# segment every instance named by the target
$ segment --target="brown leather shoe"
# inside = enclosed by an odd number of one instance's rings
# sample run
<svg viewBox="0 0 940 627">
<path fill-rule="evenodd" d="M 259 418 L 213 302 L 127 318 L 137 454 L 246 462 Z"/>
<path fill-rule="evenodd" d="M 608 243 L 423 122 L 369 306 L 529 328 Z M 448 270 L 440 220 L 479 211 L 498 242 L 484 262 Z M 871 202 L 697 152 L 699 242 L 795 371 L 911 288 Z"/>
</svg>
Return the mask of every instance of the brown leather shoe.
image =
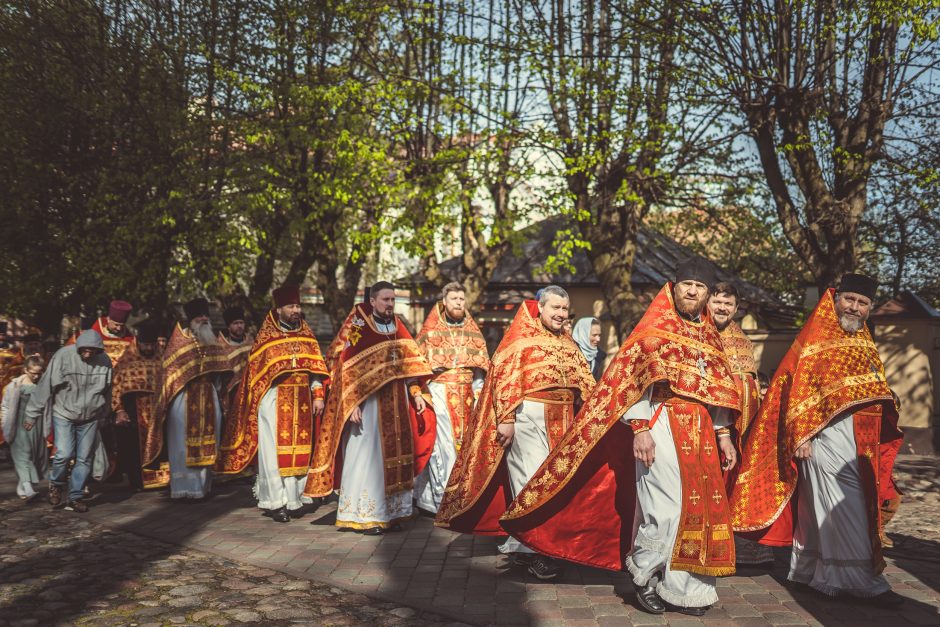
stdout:
<svg viewBox="0 0 940 627">
<path fill-rule="evenodd" d="M 64 509 L 67 511 L 73 511 L 77 513 L 84 513 L 88 512 L 88 505 L 82 501 L 70 501 L 66 503 Z"/>
<path fill-rule="evenodd" d="M 48 501 L 52 507 L 59 507 L 62 502 L 62 491 L 60 487 L 54 484 L 50 484 L 48 494 Z"/>
</svg>

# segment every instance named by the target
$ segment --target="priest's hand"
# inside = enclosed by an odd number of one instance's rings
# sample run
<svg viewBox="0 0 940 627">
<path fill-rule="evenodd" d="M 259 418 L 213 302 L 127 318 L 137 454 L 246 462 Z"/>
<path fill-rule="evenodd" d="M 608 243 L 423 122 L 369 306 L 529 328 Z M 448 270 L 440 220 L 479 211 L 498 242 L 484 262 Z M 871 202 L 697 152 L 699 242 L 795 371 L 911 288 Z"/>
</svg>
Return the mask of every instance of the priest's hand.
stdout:
<svg viewBox="0 0 940 627">
<path fill-rule="evenodd" d="M 115 421 L 115 425 L 119 426 L 130 425 L 131 421 L 128 414 L 125 410 L 119 410 L 116 414 Z"/>
<path fill-rule="evenodd" d="M 33 427 L 34 423 L 27 421 L 23 422 L 23 426 L 26 431 L 30 431 Z"/>
<path fill-rule="evenodd" d="M 424 412 L 426 408 L 426 403 L 422 395 L 418 394 L 413 397 L 415 405 L 416 411 L 420 413 Z"/>
<path fill-rule="evenodd" d="M 325 405 L 324 401 L 321 399 L 313 399 L 313 415 L 318 416 L 322 415 Z"/>
<path fill-rule="evenodd" d="M 497 426 L 496 442 L 503 448 L 506 449 L 510 447 L 514 438 L 514 423 L 502 423 Z"/>
<path fill-rule="evenodd" d="M 645 464 L 648 468 L 652 466 L 655 458 L 655 445 L 652 436 L 648 430 L 634 434 L 634 453 L 636 460 Z"/>
<path fill-rule="evenodd" d="M 723 455 L 722 470 L 727 471 L 731 469 L 735 466 L 737 459 L 737 454 L 731 438 L 726 436 L 718 436 L 718 446 Z"/>
<path fill-rule="evenodd" d="M 361 407 L 357 406 L 353 409 L 350 415 L 349 420 L 352 424 L 361 425 L 362 423 L 362 411 Z"/>
<path fill-rule="evenodd" d="M 810 441 L 806 441 L 797 449 L 794 455 L 795 459 L 800 460 L 805 460 L 810 458 L 812 454 L 812 447 Z"/>
</svg>

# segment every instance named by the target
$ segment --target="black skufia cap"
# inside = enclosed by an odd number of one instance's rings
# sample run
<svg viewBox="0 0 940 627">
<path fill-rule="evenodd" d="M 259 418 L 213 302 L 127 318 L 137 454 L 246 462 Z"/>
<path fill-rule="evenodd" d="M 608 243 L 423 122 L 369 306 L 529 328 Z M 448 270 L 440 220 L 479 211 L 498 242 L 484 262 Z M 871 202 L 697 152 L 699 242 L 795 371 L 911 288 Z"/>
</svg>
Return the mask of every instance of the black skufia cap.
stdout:
<svg viewBox="0 0 940 627">
<path fill-rule="evenodd" d="M 860 294 L 872 300 L 874 300 L 878 284 L 876 280 L 866 275 L 854 273 L 847 273 L 842 276 L 837 292 L 850 292 Z"/>
<path fill-rule="evenodd" d="M 689 280 L 701 282 L 711 289 L 715 282 L 714 270 L 711 263 L 703 258 L 697 257 L 690 257 L 679 262 L 676 269 L 675 282 L 677 283 Z"/>
</svg>

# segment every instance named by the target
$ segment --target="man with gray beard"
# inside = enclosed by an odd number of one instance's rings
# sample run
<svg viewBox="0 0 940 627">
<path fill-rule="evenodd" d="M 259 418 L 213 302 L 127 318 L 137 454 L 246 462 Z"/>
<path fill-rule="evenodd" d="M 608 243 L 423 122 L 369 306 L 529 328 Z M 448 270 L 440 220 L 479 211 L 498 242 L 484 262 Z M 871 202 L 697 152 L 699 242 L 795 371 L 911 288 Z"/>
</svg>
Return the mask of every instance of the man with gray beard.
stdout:
<svg viewBox="0 0 940 627">
<path fill-rule="evenodd" d="M 155 416 L 166 416 L 166 446 L 169 460 L 171 499 L 203 499 L 211 492 L 212 472 L 218 450 L 218 439 L 222 415 L 220 392 L 221 374 L 232 371 L 227 348 L 218 344 L 209 320 L 209 302 L 203 298 L 197 298 L 183 305 L 188 324 L 184 327 L 178 324 L 173 331 L 163 354 L 164 380 Z"/>
<path fill-rule="evenodd" d="M 732 496 L 733 527 L 768 546 L 792 546 L 789 579 L 797 590 L 829 596 L 854 597 L 857 602 L 882 607 L 896 607 L 905 599 L 892 591 L 883 573 L 879 504 L 891 481 L 881 475 L 880 450 L 898 444 L 897 414 L 878 351 L 866 325 L 878 284 L 868 276 L 848 273 L 843 276 L 838 289 L 826 291 L 774 375 L 766 396 L 742 448 L 742 465 Z"/>
</svg>

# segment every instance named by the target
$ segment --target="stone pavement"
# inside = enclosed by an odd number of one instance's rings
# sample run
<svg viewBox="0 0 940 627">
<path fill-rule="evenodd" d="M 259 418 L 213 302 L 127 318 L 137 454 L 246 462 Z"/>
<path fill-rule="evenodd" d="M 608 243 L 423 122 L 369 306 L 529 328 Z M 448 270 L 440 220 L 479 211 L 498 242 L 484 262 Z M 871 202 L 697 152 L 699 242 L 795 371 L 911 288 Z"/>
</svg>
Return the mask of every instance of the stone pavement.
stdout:
<svg viewBox="0 0 940 627">
<path fill-rule="evenodd" d="M 940 536 L 937 515 L 940 498 L 940 466 L 934 458 L 900 458 L 898 474 L 909 493 L 889 531 L 897 546 L 888 553 L 887 576 L 896 591 L 910 599 L 899 611 L 876 610 L 857 604 L 791 592 L 785 585 L 788 551 L 780 550 L 773 571 L 752 570 L 719 580 L 720 602 L 699 620 L 672 613 L 661 616 L 649 615 L 636 608 L 627 575 L 569 565 L 562 579 L 552 583 L 535 582 L 524 572 L 509 566 L 497 550 L 498 539 L 466 536 L 434 528 L 429 518 L 421 517 L 405 525 L 405 532 L 376 537 L 340 532 L 334 527 L 335 503 L 324 504 L 317 511 L 289 524 L 275 524 L 253 507 L 249 486 L 241 481 L 219 484 L 209 502 L 191 505 L 172 503 L 160 493 L 132 494 L 106 485 L 84 520 L 138 536 L 185 547 L 173 554 L 190 555 L 212 554 L 237 568 L 253 567 L 274 571 L 291 579 L 325 583 L 329 589 L 348 590 L 357 595 L 349 599 L 354 606 L 369 598 L 390 603 L 387 607 L 406 605 L 424 613 L 411 618 L 424 625 L 447 619 L 473 624 L 592 625 L 787 625 L 940 624 Z M 13 488 L 7 477 L 1 477 L 0 496 L 10 496 Z M 137 564 L 153 559 L 130 552 L 127 560 Z M 38 516 L 48 506 L 32 505 Z M 329 625 L 332 621 L 324 617 L 313 622 Z M 172 556 L 164 555 L 156 563 L 164 563 Z M 59 516 L 81 517 L 77 514 L 55 513 Z M 377 624 L 372 617 L 361 624 Z"/>
</svg>

